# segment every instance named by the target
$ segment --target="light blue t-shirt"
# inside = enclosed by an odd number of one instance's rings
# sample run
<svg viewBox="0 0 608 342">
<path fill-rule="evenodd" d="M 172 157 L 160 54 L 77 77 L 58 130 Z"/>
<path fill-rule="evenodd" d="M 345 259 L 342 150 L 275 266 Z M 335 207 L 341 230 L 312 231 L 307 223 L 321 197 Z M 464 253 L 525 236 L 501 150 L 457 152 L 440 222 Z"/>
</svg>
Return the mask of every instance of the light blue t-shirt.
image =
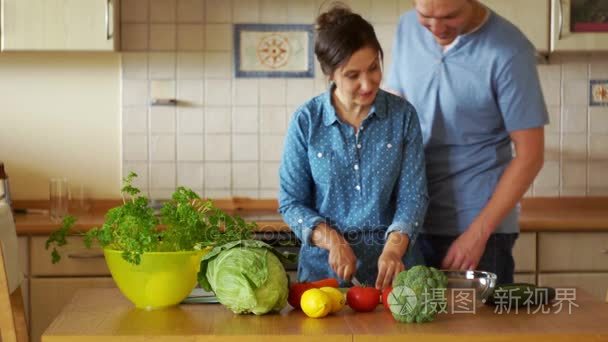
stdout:
<svg viewBox="0 0 608 342">
<path fill-rule="evenodd" d="M 400 18 L 393 48 L 393 63 L 389 71 L 387 86 L 403 95 L 415 107 L 420 119 L 424 142 L 430 203 L 422 232 L 440 235 L 457 235 L 465 231 L 493 194 L 498 181 L 512 157 L 510 132 L 543 126 L 549 122 L 537 72 L 534 47 L 516 27 L 500 16 L 491 11 L 486 22 L 476 31 L 459 37 L 455 44 L 445 53 L 429 31 L 418 22 L 415 11 L 409 11 Z M 496 229 L 496 233 L 518 233 L 518 208 L 515 208 Z"/>
<path fill-rule="evenodd" d="M 423 222 L 428 201 L 421 131 L 416 113 L 408 101 L 380 89 L 369 113 L 362 123 L 357 134 L 352 126 L 339 120 L 331 101 L 332 86 L 328 91 L 310 100 L 297 110 L 291 120 L 286 137 L 280 171 L 279 209 L 284 219 L 302 243 L 299 259 L 298 277 L 301 282 L 336 276 L 328 265 L 328 252 L 311 244 L 309 239 L 313 229 L 323 220 L 344 235 L 358 259 L 356 275 L 360 281 L 374 284 L 377 271 L 377 260 L 382 251 L 386 235 L 390 232 L 397 231 L 407 234 L 413 242 Z"/>
</svg>

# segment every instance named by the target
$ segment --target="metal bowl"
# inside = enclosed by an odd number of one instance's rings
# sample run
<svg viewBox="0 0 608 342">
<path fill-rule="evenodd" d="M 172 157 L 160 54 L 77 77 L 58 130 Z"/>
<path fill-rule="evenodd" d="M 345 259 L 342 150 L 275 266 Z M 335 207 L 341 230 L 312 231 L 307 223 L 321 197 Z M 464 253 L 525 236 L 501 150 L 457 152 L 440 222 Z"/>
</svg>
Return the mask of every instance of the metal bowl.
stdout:
<svg viewBox="0 0 608 342">
<path fill-rule="evenodd" d="M 493 292 L 496 283 L 497 277 L 494 273 L 483 271 L 467 270 L 469 271 L 447 270 L 442 270 L 448 279 L 448 283 L 447 288 L 452 297 L 457 296 L 459 292 L 462 293 L 475 294 L 475 299 L 476 305 L 482 305 Z"/>
</svg>

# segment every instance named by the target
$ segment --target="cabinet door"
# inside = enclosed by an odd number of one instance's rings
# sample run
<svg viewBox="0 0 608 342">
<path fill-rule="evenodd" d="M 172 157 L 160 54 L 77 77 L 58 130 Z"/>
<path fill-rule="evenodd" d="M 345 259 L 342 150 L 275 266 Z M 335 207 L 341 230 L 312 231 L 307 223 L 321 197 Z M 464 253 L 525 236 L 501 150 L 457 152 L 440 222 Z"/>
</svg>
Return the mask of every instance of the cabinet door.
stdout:
<svg viewBox="0 0 608 342">
<path fill-rule="evenodd" d="M 549 19 L 550 15 L 549 10 L 549 0 L 480 0 L 480 2 L 492 9 L 496 13 L 502 16 L 511 22 L 519 28 L 540 52 L 549 52 Z M 408 1 L 401 5 L 402 10 L 408 10 L 413 8 L 413 1 Z"/>
<path fill-rule="evenodd" d="M 571 28 L 574 15 L 572 11 L 573 7 L 573 0 L 551 0 L 551 51 L 608 51 L 608 32 L 573 32 Z"/>
<path fill-rule="evenodd" d="M 540 273 L 538 278 L 539 286 L 550 286 L 556 288 L 570 288 L 574 287 L 582 289 L 591 294 L 597 299 L 601 301 L 605 300 L 606 293 L 608 289 L 608 273 L 602 273 L 573 273 L 551 274 Z"/>
<path fill-rule="evenodd" d="M 517 283 L 523 283 L 536 284 L 536 275 L 533 273 L 515 273 L 514 276 L 514 282 Z"/>
<path fill-rule="evenodd" d="M 501 0 L 482 0 L 480 1 L 500 15 L 504 17 L 519 28 L 540 52 L 549 52 L 549 0 L 511 0 L 507 1 Z"/>
<path fill-rule="evenodd" d="M 515 272 L 536 272 L 536 233 L 529 232 L 525 232 L 521 233 L 515 243 L 513 250 L 513 255 L 515 263 Z"/>
<path fill-rule="evenodd" d="M 71 299 L 75 291 L 85 288 L 104 287 L 116 287 L 111 277 L 87 278 L 75 278 L 31 278 L 30 289 L 31 310 L 30 317 L 30 335 L 31 341 L 40 341 L 40 338 L 44 331 L 58 315 L 62 309 Z"/>
<path fill-rule="evenodd" d="M 604 232 L 591 232 L 587 233 L 583 232 L 576 233 L 566 232 L 544 232 L 538 234 L 539 244 L 539 271 L 543 272 L 552 271 L 556 271 L 560 272 L 567 271 L 599 271 L 608 272 L 608 233 Z"/>
<path fill-rule="evenodd" d="M 2 0 L 1 37 L 1 51 L 64 51 L 68 50 L 79 51 L 113 51 L 117 42 L 114 38 L 116 25 L 117 0 Z"/>
</svg>

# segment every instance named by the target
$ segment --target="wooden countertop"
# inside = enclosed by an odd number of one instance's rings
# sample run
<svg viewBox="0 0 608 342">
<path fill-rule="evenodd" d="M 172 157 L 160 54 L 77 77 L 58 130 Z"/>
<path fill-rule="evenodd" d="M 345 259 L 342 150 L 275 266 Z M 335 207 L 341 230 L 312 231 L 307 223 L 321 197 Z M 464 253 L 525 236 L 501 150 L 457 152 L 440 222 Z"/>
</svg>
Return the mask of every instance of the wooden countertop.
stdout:
<svg viewBox="0 0 608 342">
<path fill-rule="evenodd" d="M 522 200 L 520 220 L 521 231 L 608 231 L 608 197 L 584 197 L 582 198 L 526 198 Z M 269 232 L 282 231 L 290 231 L 277 212 L 277 200 L 256 200 L 244 198 L 231 198 L 233 199 L 213 200 L 216 205 L 230 213 L 239 215 L 247 220 L 252 220 L 257 223 L 259 231 Z M 47 215 L 25 214 L 16 214 L 17 231 L 18 235 L 46 235 L 59 227 L 59 223 L 52 222 Z M 75 229 L 82 231 L 101 225 L 103 221 L 103 216 L 108 209 L 121 203 L 115 200 L 99 200 L 94 202 L 89 213 L 81 214 L 75 213 L 78 219 Z M 43 208 L 48 207 L 45 201 L 15 201 L 15 208 Z"/>
<path fill-rule="evenodd" d="M 231 341 L 235 342 L 258 341 L 330 341 L 334 342 L 369 341 L 377 342 L 390 341 L 521 341 L 608 341 L 608 304 L 597 301 L 580 289 L 576 293 L 575 306 L 569 314 L 565 301 L 561 311 L 549 306 L 549 313 L 527 313 L 525 308 L 517 313 L 495 313 L 493 307 L 485 306 L 476 309 L 475 313 L 451 313 L 438 315 L 434 322 L 423 324 L 403 324 L 394 321 L 391 315 L 380 304 L 374 313 L 355 313 L 348 307 L 336 314 L 320 319 L 307 318 L 301 311 L 294 311 L 288 306 L 279 313 L 260 316 L 234 314 L 219 304 L 200 304 L 182 305 L 162 310 L 148 311 L 137 309 L 121 295 L 118 289 L 87 289 L 78 291 L 61 313 L 47 329 L 42 337 L 42 342 L 67 341 L 79 342 L 96 341 L 120 341 L 131 340 L 144 341 Z"/>
</svg>

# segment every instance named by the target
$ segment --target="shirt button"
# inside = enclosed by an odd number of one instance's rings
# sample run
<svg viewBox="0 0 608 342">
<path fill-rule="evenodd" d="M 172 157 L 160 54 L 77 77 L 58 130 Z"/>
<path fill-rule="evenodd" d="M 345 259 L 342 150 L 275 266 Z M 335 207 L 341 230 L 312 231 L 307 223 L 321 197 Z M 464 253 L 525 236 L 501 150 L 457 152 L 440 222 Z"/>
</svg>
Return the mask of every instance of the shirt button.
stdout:
<svg viewBox="0 0 608 342">
<path fill-rule="evenodd" d="M 361 149 L 362 145 L 361 144 L 357 144 L 357 148 L 360 149 Z"/>
<path fill-rule="evenodd" d="M 354 170 L 358 170 L 359 168 L 358 164 L 355 164 L 354 166 Z"/>
<path fill-rule="evenodd" d="M 356 188 L 355 189 L 359 191 L 360 191 L 361 187 L 358 185 L 354 187 Z"/>
<path fill-rule="evenodd" d="M 301 223 L 299 224 L 303 223 L 303 220 L 302 219 L 298 219 L 298 223 Z"/>
<path fill-rule="evenodd" d="M 414 225 L 417 226 L 418 226 L 418 222 L 415 222 Z"/>
<path fill-rule="evenodd" d="M 320 151 L 317 155 L 318 158 L 322 158 L 323 156 L 323 155 Z"/>
<path fill-rule="evenodd" d="M 387 148 L 390 148 L 388 149 L 392 148 L 392 144 L 388 143 L 390 144 L 387 144 Z"/>
<path fill-rule="evenodd" d="M 361 131 L 365 129 L 364 128 L 363 126 L 360 126 L 360 129 Z"/>
</svg>

